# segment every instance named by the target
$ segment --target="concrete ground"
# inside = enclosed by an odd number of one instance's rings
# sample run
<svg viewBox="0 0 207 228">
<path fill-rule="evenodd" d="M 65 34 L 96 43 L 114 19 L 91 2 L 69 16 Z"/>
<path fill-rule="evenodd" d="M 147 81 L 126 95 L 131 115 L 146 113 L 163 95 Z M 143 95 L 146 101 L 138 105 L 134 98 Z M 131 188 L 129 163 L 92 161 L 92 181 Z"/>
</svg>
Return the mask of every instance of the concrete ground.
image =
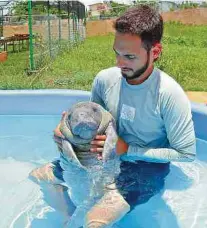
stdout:
<svg viewBox="0 0 207 228">
<path fill-rule="evenodd" d="M 187 91 L 186 93 L 188 97 L 191 101 L 201 103 L 206 103 L 207 105 L 207 92 L 197 92 Z"/>
</svg>

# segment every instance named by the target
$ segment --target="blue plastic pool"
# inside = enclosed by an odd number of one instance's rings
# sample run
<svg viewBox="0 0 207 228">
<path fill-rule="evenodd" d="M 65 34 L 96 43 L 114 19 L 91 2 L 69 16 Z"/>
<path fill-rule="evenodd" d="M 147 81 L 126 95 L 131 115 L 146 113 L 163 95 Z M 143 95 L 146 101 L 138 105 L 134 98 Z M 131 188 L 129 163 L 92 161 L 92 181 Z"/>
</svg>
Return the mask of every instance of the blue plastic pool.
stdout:
<svg viewBox="0 0 207 228">
<path fill-rule="evenodd" d="M 90 93 L 82 91 L 56 90 L 38 90 L 34 91 L 0 91 L 0 200 L 0 228 L 58 228 L 63 227 L 61 214 L 48 204 L 45 200 L 39 186 L 28 179 L 28 174 L 33 168 L 51 160 L 58 156 L 58 152 L 52 138 L 53 130 L 59 121 L 62 111 L 67 109 L 72 104 L 78 101 L 88 100 Z M 145 204 L 138 206 L 118 223 L 116 227 L 125 228 L 201 228 L 207 227 L 207 195 L 206 195 L 207 183 L 207 106 L 200 104 L 192 104 L 193 117 L 194 121 L 197 139 L 197 159 L 192 163 L 171 163 L 171 171 L 166 180 L 166 184 L 165 191 L 160 194 L 153 197 Z"/>
</svg>

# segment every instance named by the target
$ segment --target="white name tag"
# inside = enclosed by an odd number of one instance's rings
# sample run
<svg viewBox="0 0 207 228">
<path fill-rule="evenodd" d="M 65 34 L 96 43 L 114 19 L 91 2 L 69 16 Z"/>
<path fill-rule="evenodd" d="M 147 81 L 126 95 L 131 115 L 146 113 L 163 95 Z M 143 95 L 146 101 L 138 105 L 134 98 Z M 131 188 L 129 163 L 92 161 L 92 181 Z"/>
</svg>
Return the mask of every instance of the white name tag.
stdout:
<svg viewBox="0 0 207 228">
<path fill-rule="evenodd" d="M 120 118 L 124 119 L 125 120 L 129 120 L 127 121 L 133 122 L 135 117 L 135 110 L 136 112 L 135 108 L 132 107 L 124 104 L 122 106 Z"/>
</svg>

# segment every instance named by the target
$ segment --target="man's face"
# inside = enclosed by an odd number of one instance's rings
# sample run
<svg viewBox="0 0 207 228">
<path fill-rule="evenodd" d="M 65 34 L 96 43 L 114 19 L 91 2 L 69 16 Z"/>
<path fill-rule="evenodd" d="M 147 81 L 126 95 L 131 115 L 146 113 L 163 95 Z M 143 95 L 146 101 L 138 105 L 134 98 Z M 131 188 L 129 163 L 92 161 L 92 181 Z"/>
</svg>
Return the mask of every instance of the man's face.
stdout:
<svg viewBox="0 0 207 228">
<path fill-rule="evenodd" d="M 137 78 L 143 74 L 143 70 L 144 72 L 149 65 L 150 67 L 153 63 L 152 57 L 150 51 L 149 54 L 145 48 L 144 48 L 141 40 L 139 36 L 128 34 L 124 34 L 117 32 L 116 31 L 115 38 L 115 39 L 113 48 L 116 55 L 116 64 L 121 70 L 122 76 L 129 80 L 132 79 Z"/>
</svg>

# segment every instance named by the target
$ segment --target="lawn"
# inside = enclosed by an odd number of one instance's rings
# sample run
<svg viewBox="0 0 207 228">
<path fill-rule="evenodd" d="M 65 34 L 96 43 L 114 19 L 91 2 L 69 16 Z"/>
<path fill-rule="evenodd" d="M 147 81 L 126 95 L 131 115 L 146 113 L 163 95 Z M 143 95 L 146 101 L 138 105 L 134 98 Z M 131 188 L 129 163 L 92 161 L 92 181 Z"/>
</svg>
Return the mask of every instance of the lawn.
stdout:
<svg viewBox="0 0 207 228">
<path fill-rule="evenodd" d="M 60 88 L 75 89 L 90 90 L 92 82 L 95 76 L 100 70 L 115 65 L 115 57 L 112 50 L 113 40 L 113 34 L 110 35 L 87 38 L 85 42 L 69 52 L 65 51 L 60 55 L 43 71 L 36 75 L 27 76 L 25 69 L 28 65 L 28 53 L 25 52 L 9 54 L 8 62 L 0 63 L 0 89 L 36 89 L 40 88 L 44 89 L 49 88 Z M 160 68 L 172 76 L 182 85 L 185 90 L 198 91 L 207 91 L 207 26 L 202 26 L 184 25 L 177 23 L 166 23 L 165 27 L 163 43 L 163 54 L 161 59 L 155 64 Z"/>
</svg>

